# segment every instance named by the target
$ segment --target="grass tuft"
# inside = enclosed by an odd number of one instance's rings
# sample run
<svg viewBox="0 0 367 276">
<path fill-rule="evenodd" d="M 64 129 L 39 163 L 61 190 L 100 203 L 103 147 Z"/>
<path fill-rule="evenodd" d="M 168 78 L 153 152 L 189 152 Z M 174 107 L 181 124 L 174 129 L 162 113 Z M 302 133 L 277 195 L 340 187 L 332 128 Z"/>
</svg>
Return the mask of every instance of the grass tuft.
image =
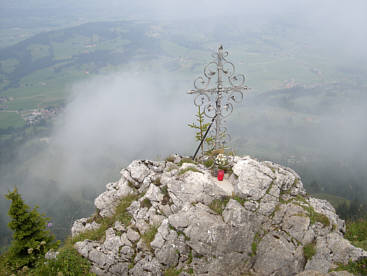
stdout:
<svg viewBox="0 0 367 276">
<path fill-rule="evenodd" d="M 273 185 L 274 185 L 274 181 L 272 181 L 268 188 L 266 192 L 266 194 L 269 194 L 271 189 L 272 189 Z"/>
<path fill-rule="evenodd" d="M 327 227 L 330 226 L 330 221 L 326 215 L 319 213 L 314 211 L 313 216 L 311 220 L 312 221 L 320 222 L 321 223 L 325 226 Z"/>
<path fill-rule="evenodd" d="M 160 177 L 157 177 L 154 181 L 153 183 L 157 186 L 161 186 L 161 181 Z"/>
<path fill-rule="evenodd" d="M 148 247 L 150 248 L 150 244 L 154 239 L 155 236 L 158 231 L 158 227 L 156 226 L 151 226 L 148 230 L 141 235 L 141 237 Z"/>
<path fill-rule="evenodd" d="M 166 276 L 178 276 L 182 271 L 182 269 L 177 270 L 177 269 L 172 267 L 170 268 L 169 268 L 165 271 L 163 275 Z"/>
<path fill-rule="evenodd" d="M 194 272 L 193 268 L 189 268 L 185 271 L 189 274 L 192 275 L 194 274 Z"/>
<path fill-rule="evenodd" d="M 188 257 L 187 264 L 191 264 L 193 259 L 192 251 L 191 249 L 188 255 Z"/>
<path fill-rule="evenodd" d="M 245 199 L 235 195 L 231 195 L 233 196 L 231 198 L 235 200 L 241 204 L 243 207 L 246 200 Z"/>
<path fill-rule="evenodd" d="M 308 203 L 304 197 L 300 195 L 297 195 L 295 199 L 296 200 L 306 204 L 308 204 Z"/>
<path fill-rule="evenodd" d="M 49 260 L 39 263 L 35 270 L 33 275 L 95 275 L 89 272 L 91 265 L 89 261 L 81 256 L 77 251 L 72 245 L 71 243 L 67 243 L 66 245 L 59 250 L 59 253 L 56 259 Z"/>
<path fill-rule="evenodd" d="M 190 158 L 182 158 L 180 162 L 179 161 L 178 166 L 182 166 L 183 163 L 188 163 L 197 164 L 197 162 L 196 162 Z"/>
<path fill-rule="evenodd" d="M 310 244 L 306 244 L 303 248 L 303 253 L 306 260 L 307 261 L 311 259 L 316 253 L 315 243 L 308 243 Z"/>
<path fill-rule="evenodd" d="M 367 220 L 365 219 L 359 219 L 361 220 L 348 222 L 347 221 L 345 238 L 347 238 L 353 245 L 361 248 L 365 250 L 367 250 Z"/>
<path fill-rule="evenodd" d="M 128 186 L 134 190 L 135 191 L 138 189 L 134 186 L 133 181 L 132 183 L 129 179 L 128 184 Z"/>
<path fill-rule="evenodd" d="M 100 240 L 104 240 L 105 236 L 105 232 L 108 228 L 112 227 L 115 222 L 118 221 L 122 222 L 125 226 L 129 225 L 132 217 L 127 211 L 127 209 L 131 204 L 134 201 L 138 198 L 138 195 L 131 194 L 121 199 L 121 200 L 118 206 L 116 207 L 115 214 L 111 217 L 102 218 L 100 224 L 101 222 L 100 228 L 92 230 L 88 230 L 72 238 L 72 242 L 73 244 L 79 241 L 82 241 L 87 239 L 99 241 Z"/>
<path fill-rule="evenodd" d="M 202 173 L 201 171 L 193 167 L 188 167 L 184 169 L 179 171 L 178 175 L 182 175 L 189 171 L 197 172 Z"/>
<path fill-rule="evenodd" d="M 301 201 L 307 204 L 307 206 L 303 205 L 305 204 L 295 203 L 301 207 L 307 212 L 310 219 L 310 223 L 311 225 L 317 223 L 315 222 L 319 222 L 325 226 L 323 227 L 329 227 L 331 223 L 330 222 L 329 218 L 326 215 L 316 212 L 313 207 L 308 204 L 304 199 L 303 197 L 297 197 L 296 200 Z"/>
<path fill-rule="evenodd" d="M 280 209 L 280 207 L 282 203 L 280 203 L 276 205 L 273 211 L 270 215 L 271 218 L 273 218 L 276 212 L 278 212 Z"/>
<path fill-rule="evenodd" d="M 161 187 L 160 189 L 163 194 L 163 199 L 161 203 L 163 204 L 161 205 L 165 205 L 169 203 L 170 199 L 170 197 L 168 191 L 168 187 L 166 186 Z"/>
<path fill-rule="evenodd" d="M 209 208 L 213 210 L 216 213 L 220 215 L 222 215 L 223 211 L 227 204 L 230 198 L 228 197 L 223 197 L 219 199 L 215 199 L 209 204 Z"/>
<path fill-rule="evenodd" d="M 25 275 L 29 276 L 48 275 L 82 275 L 91 276 L 96 275 L 90 272 L 91 265 L 89 261 L 81 256 L 75 248 L 74 249 L 70 238 L 68 238 L 63 246 L 57 249 L 59 253 L 55 259 L 48 260 L 41 256 L 37 261 L 34 267 L 30 267 L 24 266 L 22 270 L 18 271 L 12 271 L 8 263 L 8 257 L 7 253 L 0 255 L 0 275 Z"/>
<path fill-rule="evenodd" d="M 144 198 L 140 203 L 140 207 L 143 208 L 147 208 L 149 209 L 152 205 L 152 204 L 149 198 Z"/>
<path fill-rule="evenodd" d="M 261 237 L 259 233 L 257 232 L 254 237 L 253 241 L 251 245 L 251 256 L 256 256 L 257 248 L 258 244 L 261 240 Z"/>
<path fill-rule="evenodd" d="M 367 257 L 363 257 L 358 260 L 354 262 L 350 260 L 347 265 L 341 264 L 339 264 L 338 269 L 337 267 L 336 271 L 345 271 L 345 270 L 353 274 L 354 275 L 361 275 L 359 276 L 367 275 Z"/>
</svg>

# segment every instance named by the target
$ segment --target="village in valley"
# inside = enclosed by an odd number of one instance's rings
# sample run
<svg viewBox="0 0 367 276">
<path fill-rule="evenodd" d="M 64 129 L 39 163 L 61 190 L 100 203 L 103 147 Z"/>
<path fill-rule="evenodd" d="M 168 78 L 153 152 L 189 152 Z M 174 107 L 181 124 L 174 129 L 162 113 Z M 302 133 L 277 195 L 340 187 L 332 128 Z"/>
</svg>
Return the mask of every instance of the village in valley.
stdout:
<svg viewBox="0 0 367 276">
<path fill-rule="evenodd" d="M 23 110 L 22 109 L 18 110 L 8 110 L 8 103 L 13 101 L 15 99 L 12 97 L 0 96 L 0 112 L 4 112 L 15 113 L 19 115 L 24 121 L 26 126 L 29 126 L 34 125 L 39 123 L 43 120 L 49 120 L 57 116 L 63 108 L 63 106 L 54 106 L 40 107 L 35 109 Z"/>
<path fill-rule="evenodd" d="M 33 109 L 25 111 L 20 111 L 19 113 L 24 120 L 27 126 L 33 125 L 39 123 L 43 120 L 47 120 L 51 119 L 55 117 L 61 112 L 62 108 L 63 107 L 55 106 L 48 106 L 50 107 L 46 107 L 37 109 Z"/>
</svg>

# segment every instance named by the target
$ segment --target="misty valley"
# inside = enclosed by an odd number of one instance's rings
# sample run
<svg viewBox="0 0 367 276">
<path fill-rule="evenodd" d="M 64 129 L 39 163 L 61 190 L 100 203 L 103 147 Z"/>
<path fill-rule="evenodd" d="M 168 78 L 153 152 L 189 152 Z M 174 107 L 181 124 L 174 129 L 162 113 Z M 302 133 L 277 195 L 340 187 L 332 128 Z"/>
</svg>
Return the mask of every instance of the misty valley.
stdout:
<svg viewBox="0 0 367 276">
<path fill-rule="evenodd" d="M 214 17 L 170 20 L 157 18 L 145 20 L 131 16 L 127 9 L 125 17 L 92 14 L 82 16 L 85 2 L 78 4 L 68 17 L 50 17 L 47 27 L 42 27 L 39 17 L 24 12 L 28 24 L 10 20 L 11 15 L 2 19 L 0 47 L 0 194 L 0 253 L 5 254 L 12 244 L 12 232 L 8 227 L 11 202 L 3 196 L 16 188 L 28 206 L 39 206 L 38 211 L 50 219 L 50 231 L 66 245 L 74 222 L 96 212 L 95 198 L 106 190 L 106 184 L 120 180 L 120 170 L 136 159 L 164 161 L 174 153 L 188 157 L 192 156 L 198 145 L 194 131 L 187 125 L 194 121 L 197 110 L 187 92 L 193 88 L 193 80 L 200 75 L 221 42 L 229 52 L 229 58 L 236 66 L 236 71 L 244 73 L 249 89 L 225 123 L 231 138 L 231 147 L 237 156 L 250 156 L 258 162 L 269 160 L 298 172 L 305 189 L 312 197 L 329 201 L 340 218 L 346 221 L 349 238 L 353 244 L 366 250 L 367 188 L 367 82 L 366 59 L 338 53 L 334 41 L 317 44 L 315 29 L 303 26 L 291 16 L 287 18 L 273 17 L 266 19 L 256 16 L 245 19 L 240 16 L 227 16 L 220 22 Z M 17 8 L 3 4 L 8 9 L 15 12 Z M 44 6 L 45 11 L 54 9 L 50 6 Z"/>
</svg>

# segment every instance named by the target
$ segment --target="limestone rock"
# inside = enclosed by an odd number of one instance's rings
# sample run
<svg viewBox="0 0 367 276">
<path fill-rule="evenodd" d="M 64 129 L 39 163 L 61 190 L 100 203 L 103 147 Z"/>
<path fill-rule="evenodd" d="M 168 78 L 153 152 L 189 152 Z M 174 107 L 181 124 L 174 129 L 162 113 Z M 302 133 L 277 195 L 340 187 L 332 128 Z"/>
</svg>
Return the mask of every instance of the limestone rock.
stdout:
<svg viewBox="0 0 367 276">
<path fill-rule="evenodd" d="M 132 188 L 128 185 L 128 181 L 125 179 L 121 179 L 120 181 L 116 183 L 112 183 L 107 185 L 107 191 L 101 194 L 96 198 L 94 203 L 95 203 L 96 208 L 101 211 L 99 211 L 99 215 L 103 217 L 108 217 L 112 216 L 115 210 L 115 208 L 118 204 L 120 199 L 134 192 Z"/>
<path fill-rule="evenodd" d="M 296 245 L 288 238 L 286 234 L 278 231 L 274 231 L 266 234 L 259 244 L 258 248 L 256 252 L 258 256 L 255 263 L 254 267 L 255 271 L 259 272 L 263 275 L 274 275 L 274 273 L 278 273 L 280 275 L 292 275 L 302 270 L 305 261 L 302 254 L 302 248 Z"/>
<path fill-rule="evenodd" d="M 248 158 L 249 159 L 241 160 L 233 166 L 233 170 L 234 174 L 238 176 L 238 182 L 236 183 L 235 190 L 237 192 L 242 196 L 255 200 L 259 200 L 265 195 L 266 191 L 272 182 L 274 175 L 270 168 L 252 159 Z"/>
<path fill-rule="evenodd" d="M 79 219 L 74 222 L 72 227 L 71 230 L 72 237 L 73 237 L 83 232 L 88 230 L 92 230 L 96 229 L 100 227 L 100 224 L 96 223 L 95 221 L 89 222 L 88 223 L 89 219 L 87 218 L 82 218 L 80 219 Z"/>
<path fill-rule="evenodd" d="M 58 251 L 50 250 L 45 254 L 45 259 L 49 260 L 54 259 L 56 259 L 59 253 Z"/>
<path fill-rule="evenodd" d="M 127 232 L 127 238 L 132 242 L 137 242 L 140 238 L 140 237 L 139 233 L 130 228 L 129 228 Z"/>
<path fill-rule="evenodd" d="M 248 156 L 228 158 L 233 173 L 225 176 L 224 181 L 218 181 L 207 168 L 200 164 L 191 163 L 179 155 L 173 155 L 165 161 L 156 161 L 142 160 L 134 161 L 126 168 L 121 170 L 121 180 L 106 185 L 106 191 L 96 198 L 97 214 L 90 218 L 85 218 L 75 221 L 71 231 L 73 236 L 88 230 L 97 229 L 102 225 L 93 220 L 103 221 L 114 215 L 116 206 L 129 194 L 135 194 L 136 198 L 119 217 L 123 219 L 111 223 L 99 241 L 85 240 L 74 245 L 78 252 L 93 263 L 91 271 L 99 275 L 108 275 L 161 276 L 169 267 L 181 271 L 180 276 L 195 275 L 205 276 L 278 275 L 319 276 L 351 275 L 347 272 L 327 272 L 339 264 L 367 256 L 367 252 L 353 246 L 343 238 L 345 223 L 336 214 L 334 209 L 327 201 L 314 198 L 307 195 L 299 175 L 291 169 L 268 161 L 261 162 Z M 307 260 L 304 256 L 303 247 L 310 244 L 314 245 L 316 254 Z"/>
</svg>

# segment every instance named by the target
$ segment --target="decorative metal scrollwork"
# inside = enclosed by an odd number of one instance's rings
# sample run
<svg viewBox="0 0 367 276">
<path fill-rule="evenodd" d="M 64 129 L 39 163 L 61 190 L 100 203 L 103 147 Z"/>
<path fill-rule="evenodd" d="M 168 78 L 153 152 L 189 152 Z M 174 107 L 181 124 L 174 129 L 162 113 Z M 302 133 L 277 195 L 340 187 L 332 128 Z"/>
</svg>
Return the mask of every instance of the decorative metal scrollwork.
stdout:
<svg viewBox="0 0 367 276">
<path fill-rule="evenodd" d="M 227 132 L 227 129 L 222 126 L 225 117 L 226 119 L 233 111 L 233 103 L 240 103 L 243 99 L 243 92 L 249 88 L 244 85 L 245 81 L 245 76 L 242 74 L 236 74 L 234 64 L 225 58 L 230 54 L 226 51 L 222 51 L 224 47 L 220 46 L 217 52 L 212 54 L 212 56 L 215 60 L 207 64 L 204 68 L 203 75 L 198 77 L 194 82 L 194 86 L 195 90 L 188 91 L 189 94 L 197 94 L 194 100 L 194 104 L 197 106 L 203 107 L 204 113 L 208 118 L 215 118 L 215 128 L 210 132 L 214 140 L 213 148 L 216 149 L 222 148 L 230 143 L 230 136 Z M 210 87 L 214 78 L 216 78 L 215 86 L 211 88 Z"/>
<path fill-rule="evenodd" d="M 223 118 L 227 118 L 233 111 L 233 105 L 229 102 L 227 102 L 227 103 L 223 105 L 221 112 L 221 114 Z"/>
<path fill-rule="evenodd" d="M 210 104 L 210 99 L 208 95 L 204 93 L 200 93 L 195 97 L 194 102 L 195 106 L 205 106 L 209 104 Z"/>
<path fill-rule="evenodd" d="M 233 91 L 229 93 L 228 93 L 227 97 L 227 101 L 235 103 L 239 103 L 242 102 L 243 98 L 243 93 L 240 91 Z"/>
<path fill-rule="evenodd" d="M 213 118 L 215 116 L 216 112 L 216 108 L 214 104 L 213 103 L 209 103 L 209 104 L 205 106 L 204 110 L 204 114 L 209 118 Z"/>
</svg>

